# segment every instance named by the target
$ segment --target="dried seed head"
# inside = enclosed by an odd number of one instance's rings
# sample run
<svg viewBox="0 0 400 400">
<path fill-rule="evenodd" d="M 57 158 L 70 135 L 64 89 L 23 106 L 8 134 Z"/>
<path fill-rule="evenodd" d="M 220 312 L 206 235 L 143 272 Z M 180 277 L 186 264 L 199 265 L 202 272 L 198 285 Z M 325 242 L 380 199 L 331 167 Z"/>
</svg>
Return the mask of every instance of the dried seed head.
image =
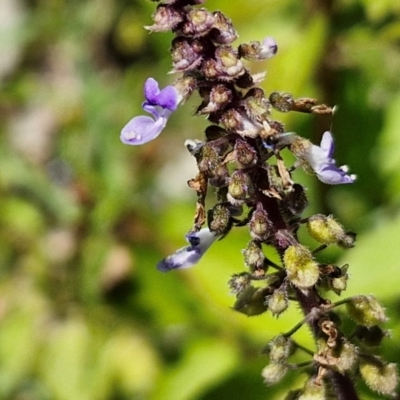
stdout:
<svg viewBox="0 0 400 400">
<path fill-rule="evenodd" d="M 281 287 L 277 289 L 267 298 L 268 307 L 274 316 L 278 316 L 285 311 L 286 311 L 289 305 L 287 290 L 283 287 Z"/>
<path fill-rule="evenodd" d="M 206 114 L 219 111 L 223 109 L 232 99 L 232 91 L 223 84 L 218 84 L 213 86 L 211 90 L 207 96 L 207 104 L 198 111 L 199 114 Z"/>
<path fill-rule="evenodd" d="M 164 32 L 172 30 L 178 26 L 184 19 L 182 13 L 174 8 L 167 5 L 159 5 L 155 12 L 152 16 L 154 24 L 150 26 L 145 26 L 145 30 L 146 29 L 153 32 Z"/>
<path fill-rule="evenodd" d="M 249 221 L 250 234 L 252 238 L 258 240 L 263 241 L 267 239 L 270 234 L 272 225 L 267 213 L 264 209 L 262 203 L 257 203 L 256 208 L 252 215 L 250 222 Z"/>
<path fill-rule="evenodd" d="M 229 44 L 236 40 L 238 36 L 236 31 L 233 26 L 231 20 L 226 17 L 222 12 L 218 11 L 213 13 L 214 17 L 214 21 L 213 28 L 211 34 L 211 38 L 214 43 L 221 44 Z"/>
<path fill-rule="evenodd" d="M 177 72 L 183 72 L 187 71 L 192 70 L 198 67 L 202 61 L 203 57 L 203 53 L 204 47 L 202 43 L 198 40 L 193 40 L 186 38 L 181 37 L 177 37 L 172 41 L 171 56 L 173 64 L 173 68 L 172 73 Z"/>
<path fill-rule="evenodd" d="M 286 364 L 272 362 L 265 367 L 264 367 L 261 374 L 264 379 L 265 384 L 270 385 L 278 383 L 285 375 L 287 372 L 289 368 Z"/>
<path fill-rule="evenodd" d="M 375 326 L 387 321 L 387 318 L 385 314 L 384 309 L 372 295 L 366 296 L 362 295 L 352 297 L 350 301 L 346 303 L 347 308 L 348 312 L 353 319 L 358 323 L 364 326 L 369 327 Z"/>
<path fill-rule="evenodd" d="M 232 174 L 229 180 L 227 197 L 230 203 L 234 205 L 238 205 L 243 203 L 247 196 L 249 189 L 249 180 L 248 176 L 244 172 L 240 170 L 235 170 Z"/>
<path fill-rule="evenodd" d="M 263 267 L 264 263 L 265 257 L 262 251 L 261 246 L 260 244 L 254 241 L 250 241 L 247 246 L 242 252 L 243 253 L 244 261 L 246 265 L 250 270 L 252 272 Z"/>
<path fill-rule="evenodd" d="M 345 234 L 343 227 L 331 216 L 326 216 L 321 214 L 317 214 L 310 217 L 306 225 L 309 235 L 319 242 L 325 244 L 334 244 L 338 242 Z"/>
<path fill-rule="evenodd" d="M 300 245 L 293 245 L 288 247 L 284 254 L 284 263 L 288 278 L 291 283 L 301 289 L 307 289 L 316 284 L 319 277 L 319 269 L 318 264 L 314 261 L 310 250 L 304 246 Z"/>
<path fill-rule="evenodd" d="M 288 112 L 292 110 L 294 105 L 294 100 L 293 96 L 289 93 L 279 92 L 274 92 L 270 94 L 269 100 L 271 104 L 277 111 L 284 112 Z"/>
<path fill-rule="evenodd" d="M 253 147 L 247 142 L 243 140 L 237 138 L 234 148 L 236 161 L 240 163 L 240 164 L 244 166 L 248 166 L 253 165 L 257 163 L 257 154 Z"/>
<path fill-rule="evenodd" d="M 399 378 L 396 364 L 392 363 L 386 364 L 376 358 L 372 360 L 361 360 L 359 368 L 362 377 L 370 389 L 379 393 L 386 395 L 394 396 L 396 388 L 398 384 Z"/>
<path fill-rule="evenodd" d="M 216 204 L 213 208 L 209 210 L 207 216 L 209 229 L 216 234 L 220 235 L 225 234 L 229 231 L 232 226 L 230 211 L 225 205 L 221 204 Z"/>
<path fill-rule="evenodd" d="M 206 35 L 212 28 L 214 23 L 214 15 L 207 10 L 203 8 L 198 9 L 192 8 L 186 15 L 186 20 L 180 28 L 181 31 L 184 36 L 194 37 L 198 37 Z"/>
</svg>

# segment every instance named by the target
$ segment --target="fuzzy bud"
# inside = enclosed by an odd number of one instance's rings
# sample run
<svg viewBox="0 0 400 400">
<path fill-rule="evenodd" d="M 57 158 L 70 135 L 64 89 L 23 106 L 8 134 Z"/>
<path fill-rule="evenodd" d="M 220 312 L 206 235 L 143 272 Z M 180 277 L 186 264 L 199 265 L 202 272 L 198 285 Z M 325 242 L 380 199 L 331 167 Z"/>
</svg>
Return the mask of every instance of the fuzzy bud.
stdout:
<svg viewBox="0 0 400 400">
<path fill-rule="evenodd" d="M 336 366 L 340 372 L 343 372 L 351 369 L 356 363 L 358 359 L 358 354 L 357 349 L 354 345 L 349 342 L 344 340 L 341 344 L 339 351 L 338 357 L 338 361 L 336 365 Z"/>
<path fill-rule="evenodd" d="M 371 327 L 387 321 L 387 318 L 384 311 L 383 307 L 377 301 L 374 296 L 370 295 L 369 296 L 359 295 L 351 298 L 349 302 L 346 303 L 347 309 L 351 317 L 358 323 L 362 325 L 367 327 Z"/>
<path fill-rule="evenodd" d="M 232 294 L 238 294 L 244 291 L 250 284 L 250 278 L 249 274 L 245 273 L 241 273 L 243 274 L 234 274 L 228 282 L 228 284 L 230 288 Z"/>
<path fill-rule="evenodd" d="M 271 361 L 278 363 L 284 361 L 289 358 L 290 355 L 293 348 L 293 344 L 290 338 L 288 338 L 283 335 L 275 336 L 272 341 L 268 345 L 268 350 L 269 356 Z"/>
<path fill-rule="evenodd" d="M 203 44 L 198 40 L 193 40 L 181 37 L 177 37 L 172 41 L 171 56 L 173 64 L 173 68 L 172 72 L 183 72 L 187 71 L 192 70 L 198 67 L 202 61 L 202 55 L 204 48 Z"/>
<path fill-rule="evenodd" d="M 304 246 L 300 245 L 293 245 L 288 247 L 284 254 L 284 263 L 288 278 L 291 283 L 301 289 L 307 289 L 315 285 L 319 277 L 319 268 L 317 262 L 314 261 L 310 250 Z"/>
<path fill-rule="evenodd" d="M 269 287 L 263 288 L 258 289 L 254 287 L 249 285 L 243 291 L 239 293 L 235 302 L 233 306 L 233 309 L 248 316 L 253 316 L 261 314 L 265 312 L 268 308 L 264 301 L 265 297 L 270 291 Z"/>
<path fill-rule="evenodd" d="M 304 389 L 303 389 L 301 394 L 298 398 L 298 400 L 326 400 L 327 398 L 325 385 L 320 381 L 315 378 L 310 378 L 306 383 Z"/>
<path fill-rule="evenodd" d="M 177 25 L 183 21 L 182 13 L 172 7 L 164 5 L 159 5 L 156 10 L 152 17 L 153 18 L 154 24 L 150 26 L 145 26 L 145 30 L 146 29 L 153 32 L 165 32 L 174 29 Z"/>
<path fill-rule="evenodd" d="M 377 359 L 372 360 L 362 360 L 360 363 L 359 369 L 362 377 L 369 388 L 372 390 L 385 395 L 395 396 L 395 390 L 398 384 L 399 378 L 396 364 L 392 363 L 386 364 Z"/>
<path fill-rule="evenodd" d="M 252 272 L 263 267 L 265 258 L 261 248 L 261 245 L 253 241 L 252 240 L 242 252 L 243 253 L 244 261 L 246 265 L 250 270 Z"/>
<path fill-rule="evenodd" d="M 317 214 L 312 216 L 308 219 L 306 227 L 311 237 L 312 237 L 319 242 L 327 245 L 336 243 L 343 237 L 345 233 L 343 227 L 331 216 L 326 216 L 321 214 Z"/>
<path fill-rule="evenodd" d="M 206 143 L 206 144 L 202 146 L 198 162 L 198 168 L 200 172 L 212 172 L 219 164 L 219 158 L 217 150 L 212 146 L 208 143 Z"/>
<path fill-rule="evenodd" d="M 267 239 L 270 233 L 270 229 L 271 223 L 268 218 L 268 214 L 264 209 L 262 203 L 257 203 L 256 208 L 252 215 L 250 222 L 249 221 L 250 234 L 253 239 L 260 240 L 262 241 Z"/>
<path fill-rule="evenodd" d="M 271 104 L 277 111 L 284 112 L 288 112 L 292 110 L 294 105 L 294 100 L 293 96 L 289 93 L 279 92 L 272 92 L 269 98 Z"/>
<path fill-rule="evenodd" d="M 221 11 L 217 11 L 213 13 L 214 17 L 214 22 L 211 34 L 211 38 L 214 43 L 221 44 L 229 44 L 236 40 L 238 36 L 236 31 L 232 25 L 231 20 L 226 17 Z"/>
<path fill-rule="evenodd" d="M 206 35 L 211 29 L 214 23 L 214 15 L 207 10 L 203 8 L 200 9 L 192 8 L 187 14 L 185 23 L 181 27 L 181 31 L 184 36 L 194 37 L 198 37 Z"/>
<path fill-rule="evenodd" d="M 249 187 L 249 180 L 248 176 L 244 172 L 240 170 L 235 170 L 232 174 L 229 180 L 228 189 L 228 193 L 227 197 L 230 203 L 234 205 L 242 204 L 244 201 L 247 195 Z"/>
<path fill-rule="evenodd" d="M 274 316 L 278 316 L 285 311 L 286 311 L 289 305 L 288 297 L 286 289 L 281 287 L 275 290 L 274 291 L 270 296 L 268 296 L 266 300 L 269 308 L 271 312 Z"/>
<path fill-rule="evenodd" d="M 285 375 L 287 372 L 289 368 L 288 366 L 282 363 L 278 363 L 272 362 L 265 367 L 264 367 L 261 374 L 264 379 L 265 384 L 270 385 L 278 383 Z"/>
</svg>

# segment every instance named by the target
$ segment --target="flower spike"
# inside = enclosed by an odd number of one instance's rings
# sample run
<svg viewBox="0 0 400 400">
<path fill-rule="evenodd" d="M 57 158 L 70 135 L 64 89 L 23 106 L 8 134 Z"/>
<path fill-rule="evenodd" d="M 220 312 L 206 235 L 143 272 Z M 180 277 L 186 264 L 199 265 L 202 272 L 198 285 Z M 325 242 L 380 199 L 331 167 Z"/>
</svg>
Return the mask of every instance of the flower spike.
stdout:
<svg viewBox="0 0 400 400">
<path fill-rule="evenodd" d="M 120 138 L 123 143 L 131 145 L 142 145 L 158 137 L 161 132 L 164 128 L 172 112 L 175 111 L 181 99 L 177 90 L 172 86 L 167 86 L 160 91 L 158 83 L 154 78 L 148 78 L 145 83 L 144 88 L 144 92 L 146 100 L 142 105 L 143 110 L 151 114 L 153 118 L 146 116 L 138 116 L 131 119 L 124 127 L 121 132 Z"/>
<path fill-rule="evenodd" d="M 189 245 L 179 249 L 173 254 L 166 257 L 157 264 L 157 269 L 162 272 L 167 272 L 176 269 L 184 269 L 189 268 L 198 263 L 203 255 L 214 242 L 217 239 L 218 235 L 216 235 L 207 228 L 205 228 L 197 232 L 188 233 L 186 236 L 186 240 L 188 241 Z"/>
</svg>

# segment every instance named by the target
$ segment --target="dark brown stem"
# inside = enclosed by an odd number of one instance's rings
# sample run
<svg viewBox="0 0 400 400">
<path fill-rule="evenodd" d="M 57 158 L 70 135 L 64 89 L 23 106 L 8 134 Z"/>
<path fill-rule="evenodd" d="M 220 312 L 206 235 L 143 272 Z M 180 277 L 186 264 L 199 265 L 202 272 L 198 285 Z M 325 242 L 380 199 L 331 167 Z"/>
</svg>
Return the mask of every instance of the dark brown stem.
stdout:
<svg viewBox="0 0 400 400">
<path fill-rule="evenodd" d="M 354 385 L 351 379 L 347 375 L 343 375 L 338 372 L 330 371 L 328 374 L 328 376 L 331 380 L 335 393 L 337 400 L 360 400 L 355 390 Z"/>
</svg>

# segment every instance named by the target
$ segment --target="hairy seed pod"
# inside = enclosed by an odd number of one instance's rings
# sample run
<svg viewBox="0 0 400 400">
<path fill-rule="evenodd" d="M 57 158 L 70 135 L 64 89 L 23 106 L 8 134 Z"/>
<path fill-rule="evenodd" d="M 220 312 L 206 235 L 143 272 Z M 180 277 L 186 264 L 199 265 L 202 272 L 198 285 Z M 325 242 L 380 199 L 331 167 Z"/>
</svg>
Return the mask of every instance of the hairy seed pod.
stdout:
<svg viewBox="0 0 400 400">
<path fill-rule="evenodd" d="M 387 321 L 384 309 L 372 295 L 365 296 L 365 295 L 353 296 L 350 301 L 346 303 L 347 310 L 351 317 L 358 323 L 364 326 L 369 327 L 375 326 Z"/>
<path fill-rule="evenodd" d="M 250 270 L 252 272 L 263 267 L 264 263 L 265 257 L 262 251 L 261 246 L 260 244 L 254 241 L 250 241 L 247 246 L 242 252 L 243 253 L 244 261 L 246 265 Z"/>
<path fill-rule="evenodd" d="M 250 234 L 254 239 L 263 241 L 267 239 L 270 233 L 271 222 L 268 218 L 268 214 L 264 209 L 262 203 L 257 203 L 256 208 L 252 215 L 249 225 L 250 230 Z"/>
<path fill-rule="evenodd" d="M 184 36 L 194 37 L 198 37 L 206 35 L 212 28 L 214 23 L 214 15 L 207 10 L 203 8 L 197 9 L 192 7 L 186 15 L 186 20 L 181 27 L 181 31 Z"/>
<path fill-rule="evenodd" d="M 214 43 L 221 44 L 229 44 L 235 41 L 238 37 L 237 33 L 232 24 L 231 20 L 226 17 L 221 11 L 217 11 L 213 13 L 214 17 L 214 22 L 211 33 L 211 39 Z"/>
</svg>

